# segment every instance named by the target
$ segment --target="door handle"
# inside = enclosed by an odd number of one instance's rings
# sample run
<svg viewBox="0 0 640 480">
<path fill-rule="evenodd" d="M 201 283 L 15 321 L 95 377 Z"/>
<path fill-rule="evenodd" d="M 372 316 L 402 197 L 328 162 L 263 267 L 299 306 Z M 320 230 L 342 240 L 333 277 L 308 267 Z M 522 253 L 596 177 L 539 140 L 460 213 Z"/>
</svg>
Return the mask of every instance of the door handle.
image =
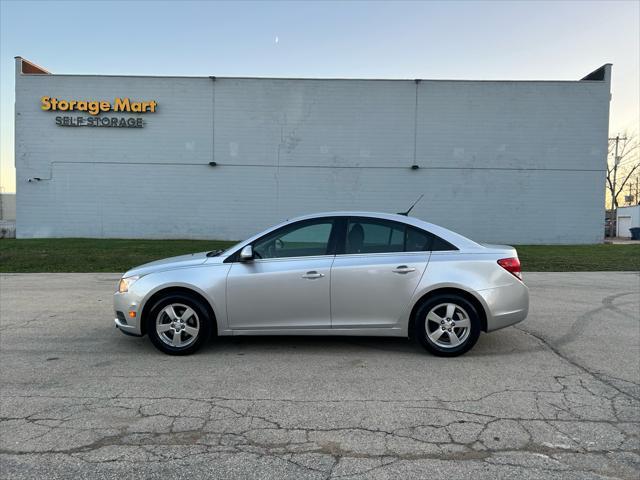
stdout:
<svg viewBox="0 0 640 480">
<path fill-rule="evenodd" d="M 319 273 L 316 271 L 310 271 L 303 275 L 302 274 L 302 278 L 309 279 L 315 279 L 324 277 L 324 274 L 320 273 Z"/>
<path fill-rule="evenodd" d="M 393 270 L 394 273 L 404 274 L 408 273 L 416 271 L 415 270 L 415 268 L 406 266 L 407 265 L 401 265 L 394 269 Z"/>
</svg>

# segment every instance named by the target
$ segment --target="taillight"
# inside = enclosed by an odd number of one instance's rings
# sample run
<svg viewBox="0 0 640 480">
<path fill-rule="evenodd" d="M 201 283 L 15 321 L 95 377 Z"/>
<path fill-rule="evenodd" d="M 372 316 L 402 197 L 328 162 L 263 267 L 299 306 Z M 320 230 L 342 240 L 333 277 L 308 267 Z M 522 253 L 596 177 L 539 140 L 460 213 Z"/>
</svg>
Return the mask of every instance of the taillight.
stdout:
<svg viewBox="0 0 640 480">
<path fill-rule="evenodd" d="M 507 258 L 498 260 L 497 263 L 503 268 L 509 272 L 522 281 L 521 265 L 519 260 L 516 256 L 511 258 Z"/>
</svg>

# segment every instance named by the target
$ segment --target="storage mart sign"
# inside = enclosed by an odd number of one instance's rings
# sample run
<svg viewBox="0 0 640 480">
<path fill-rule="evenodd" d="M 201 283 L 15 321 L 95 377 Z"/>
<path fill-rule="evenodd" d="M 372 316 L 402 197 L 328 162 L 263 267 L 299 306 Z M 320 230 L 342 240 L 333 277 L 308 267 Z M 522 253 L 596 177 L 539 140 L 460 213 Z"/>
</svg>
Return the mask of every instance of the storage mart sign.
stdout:
<svg viewBox="0 0 640 480">
<path fill-rule="evenodd" d="M 150 113 L 155 113 L 158 104 L 156 100 L 144 101 L 133 101 L 127 97 L 122 98 L 116 97 L 113 102 L 102 100 L 67 100 L 43 95 L 40 100 L 42 111 L 86 112 L 91 116 L 57 116 L 55 120 L 57 125 L 78 127 L 82 126 L 105 127 L 136 128 L 144 127 L 144 120 L 139 117 L 98 117 L 99 113 L 106 112 Z"/>
</svg>

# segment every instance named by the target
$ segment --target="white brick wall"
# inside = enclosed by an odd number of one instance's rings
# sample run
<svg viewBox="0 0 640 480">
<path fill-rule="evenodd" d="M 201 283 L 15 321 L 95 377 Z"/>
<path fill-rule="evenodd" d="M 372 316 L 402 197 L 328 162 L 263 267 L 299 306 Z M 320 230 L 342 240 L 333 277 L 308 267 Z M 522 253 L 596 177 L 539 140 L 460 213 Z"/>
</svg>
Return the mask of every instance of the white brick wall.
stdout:
<svg viewBox="0 0 640 480">
<path fill-rule="evenodd" d="M 546 82 L 393 81 L 172 78 L 45 75 L 16 75 L 17 237 L 221 238 L 237 240 L 290 216 L 317 211 L 350 209 L 403 211 L 423 192 L 425 197 L 412 214 L 450 228 L 479 241 L 510 243 L 592 243 L 602 241 L 605 164 L 609 98 L 609 74 L 606 81 Z M 147 125 L 143 129 L 65 128 L 54 125 L 57 113 L 41 111 L 39 101 L 41 96 L 112 99 L 117 96 L 158 100 L 158 112 L 143 115 Z M 410 170 L 414 157 L 421 169 Z M 28 183 L 32 176 L 48 180 Z"/>
<path fill-rule="evenodd" d="M 16 219 L 16 198 L 15 194 L 8 194 L 0 193 L 0 220 L 13 221 Z"/>
</svg>

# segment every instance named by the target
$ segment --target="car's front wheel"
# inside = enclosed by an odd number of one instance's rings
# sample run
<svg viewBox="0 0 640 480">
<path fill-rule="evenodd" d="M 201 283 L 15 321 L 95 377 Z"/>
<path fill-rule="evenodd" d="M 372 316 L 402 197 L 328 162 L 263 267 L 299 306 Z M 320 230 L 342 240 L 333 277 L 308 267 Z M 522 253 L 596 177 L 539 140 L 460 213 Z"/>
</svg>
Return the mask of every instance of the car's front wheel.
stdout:
<svg viewBox="0 0 640 480">
<path fill-rule="evenodd" d="M 207 308 L 196 298 L 189 295 L 178 293 L 165 296 L 155 303 L 149 312 L 146 321 L 147 332 L 154 346 L 163 352 L 172 355 L 183 355 L 190 354 L 198 350 L 206 340 L 210 337 L 212 320 Z"/>
<path fill-rule="evenodd" d="M 450 294 L 437 295 L 424 302 L 417 311 L 414 327 L 414 335 L 425 349 L 434 355 L 449 357 L 461 355 L 471 349 L 476 343 L 480 333 L 481 327 L 479 315 L 473 304 L 461 296 Z"/>
</svg>

